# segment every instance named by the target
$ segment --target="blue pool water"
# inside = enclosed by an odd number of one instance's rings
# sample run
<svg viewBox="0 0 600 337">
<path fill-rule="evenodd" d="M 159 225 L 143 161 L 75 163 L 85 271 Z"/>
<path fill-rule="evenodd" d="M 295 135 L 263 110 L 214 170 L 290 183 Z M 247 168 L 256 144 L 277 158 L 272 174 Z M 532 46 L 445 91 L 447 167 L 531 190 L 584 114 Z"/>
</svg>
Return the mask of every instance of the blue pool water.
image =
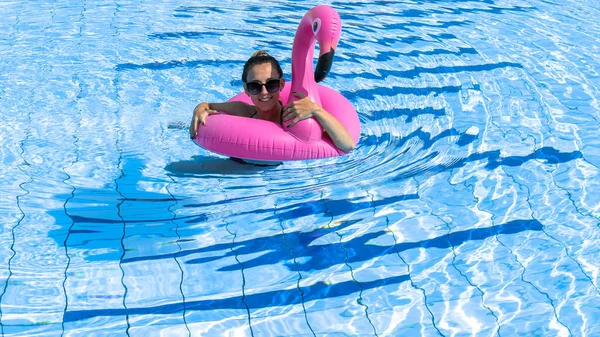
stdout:
<svg viewBox="0 0 600 337">
<path fill-rule="evenodd" d="M 600 88 L 600 11 L 596 1 L 323 1 L 337 9 L 343 19 L 343 32 L 331 72 L 324 84 L 342 92 L 356 107 L 363 125 L 360 143 L 349 156 L 321 160 L 293 162 L 274 167 L 244 165 L 204 151 L 189 140 L 187 129 L 193 107 L 201 101 L 222 101 L 241 91 L 241 66 L 254 50 L 265 49 L 280 59 L 289 81 L 291 45 L 297 23 L 313 3 L 308 1 L 57 1 L 5 1 L 0 2 L 0 155 L 2 159 L 0 187 L 0 329 L 5 336 L 600 336 Z"/>
</svg>

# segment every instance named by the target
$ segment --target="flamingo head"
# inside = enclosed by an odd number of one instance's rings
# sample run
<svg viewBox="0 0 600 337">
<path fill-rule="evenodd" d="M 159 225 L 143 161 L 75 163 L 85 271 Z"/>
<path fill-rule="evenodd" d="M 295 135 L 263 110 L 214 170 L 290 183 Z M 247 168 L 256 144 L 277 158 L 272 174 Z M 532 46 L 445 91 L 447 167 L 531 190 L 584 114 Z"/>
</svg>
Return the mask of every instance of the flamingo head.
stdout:
<svg viewBox="0 0 600 337">
<path fill-rule="evenodd" d="M 315 71 L 315 80 L 317 83 L 325 79 L 331 68 L 335 51 L 341 34 L 341 20 L 339 15 L 336 10 L 329 6 L 325 5 L 319 5 L 308 11 L 303 20 L 310 25 L 311 30 L 319 44 L 320 51 L 317 65 Z"/>
</svg>

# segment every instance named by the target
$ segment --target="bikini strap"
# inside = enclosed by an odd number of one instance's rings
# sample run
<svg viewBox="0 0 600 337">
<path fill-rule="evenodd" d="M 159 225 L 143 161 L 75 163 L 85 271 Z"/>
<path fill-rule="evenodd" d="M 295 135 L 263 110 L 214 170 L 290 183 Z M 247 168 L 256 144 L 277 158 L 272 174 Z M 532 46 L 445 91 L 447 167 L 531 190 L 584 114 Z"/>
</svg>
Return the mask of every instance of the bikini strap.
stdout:
<svg viewBox="0 0 600 337">
<path fill-rule="evenodd" d="M 280 114 L 280 125 L 283 125 L 283 119 L 282 121 L 284 109 L 283 105 L 281 101 L 279 101 L 280 105 L 281 105 Z M 259 111 L 255 111 L 253 115 L 250 116 L 250 118 L 254 118 L 254 116 L 256 116 L 258 112 Z"/>
<path fill-rule="evenodd" d="M 281 106 L 280 115 L 280 125 L 283 126 L 283 119 L 284 107 L 282 102 L 280 100 L 279 102 Z"/>
</svg>

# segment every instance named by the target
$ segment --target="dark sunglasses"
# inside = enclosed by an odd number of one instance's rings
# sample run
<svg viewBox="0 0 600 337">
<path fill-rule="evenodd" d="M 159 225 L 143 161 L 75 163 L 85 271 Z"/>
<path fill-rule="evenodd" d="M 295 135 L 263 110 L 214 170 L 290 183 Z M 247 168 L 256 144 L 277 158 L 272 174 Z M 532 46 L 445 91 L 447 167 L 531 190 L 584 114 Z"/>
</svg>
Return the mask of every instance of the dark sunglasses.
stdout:
<svg viewBox="0 0 600 337">
<path fill-rule="evenodd" d="M 251 95 L 256 95 L 261 93 L 262 91 L 262 87 L 265 86 L 266 90 L 270 93 L 274 93 L 280 90 L 280 79 L 272 79 L 265 82 L 267 83 L 262 83 L 257 81 L 249 82 L 246 83 L 246 87 L 248 91 Z"/>
</svg>

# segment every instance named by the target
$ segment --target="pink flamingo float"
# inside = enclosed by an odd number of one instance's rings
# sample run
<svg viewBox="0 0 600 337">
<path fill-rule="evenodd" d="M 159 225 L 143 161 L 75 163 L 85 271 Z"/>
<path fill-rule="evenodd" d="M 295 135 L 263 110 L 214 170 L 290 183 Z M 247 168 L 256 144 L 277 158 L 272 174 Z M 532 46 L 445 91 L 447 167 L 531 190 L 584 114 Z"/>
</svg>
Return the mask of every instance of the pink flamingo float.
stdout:
<svg viewBox="0 0 600 337">
<path fill-rule="evenodd" d="M 228 156 L 246 159 L 270 161 L 305 160 L 338 156 L 346 154 L 335 147 L 318 122 L 314 117 L 300 121 L 289 129 L 269 121 L 240 117 L 222 113 L 209 116 L 210 120 L 207 124 L 199 129 L 195 141 L 200 146 L 210 151 Z M 302 93 L 321 106 L 340 121 L 357 144 L 360 134 L 360 123 L 356 111 L 347 99 L 333 89 L 317 84 L 326 77 L 331 67 L 334 55 L 341 33 L 341 22 L 339 14 L 332 8 L 326 5 L 320 5 L 309 10 L 302 19 L 295 34 L 292 51 L 292 81 L 286 83 L 279 97 L 284 104 L 297 99 L 291 92 Z M 228 101 L 242 101 L 252 105 L 250 98 L 243 92 L 233 97 Z M 317 65 L 313 72 L 313 58 L 315 45 L 318 40 L 320 53 Z"/>
</svg>

